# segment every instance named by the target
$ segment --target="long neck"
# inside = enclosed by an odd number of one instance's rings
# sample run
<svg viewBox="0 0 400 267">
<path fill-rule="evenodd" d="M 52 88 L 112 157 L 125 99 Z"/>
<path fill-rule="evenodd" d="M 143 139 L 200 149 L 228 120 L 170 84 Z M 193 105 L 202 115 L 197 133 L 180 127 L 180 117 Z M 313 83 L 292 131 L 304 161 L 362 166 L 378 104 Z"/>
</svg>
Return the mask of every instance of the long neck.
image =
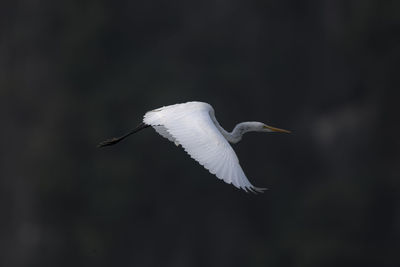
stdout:
<svg viewBox="0 0 400 267">
<path fill-rule="evenodd" d="M 241 140 L 243 135 L 247 132 L 252 131 L 252 122 L 243 122 L 238 124 L 234 127 L 234 128 L 230 134 L 229 132 L 229 138 L 227 138 L 228 141 L 232 143 L 237 143 Z"/>
<path fill-rule="evenodd" d="M 230 142 L 233 143 L 238 143 L 242 138 L 243 134 L 249 131 L 250 129 L 250 123 L 248 122 L 244 122 L 237 124 L 234 128 L 232 132 L 228 132 L 223 128 L 222 127 L 215 118 L 215 115 L 214 117 L 213 113 L 211 117 L 216 126 L 224 137 Z"/>
</svg>

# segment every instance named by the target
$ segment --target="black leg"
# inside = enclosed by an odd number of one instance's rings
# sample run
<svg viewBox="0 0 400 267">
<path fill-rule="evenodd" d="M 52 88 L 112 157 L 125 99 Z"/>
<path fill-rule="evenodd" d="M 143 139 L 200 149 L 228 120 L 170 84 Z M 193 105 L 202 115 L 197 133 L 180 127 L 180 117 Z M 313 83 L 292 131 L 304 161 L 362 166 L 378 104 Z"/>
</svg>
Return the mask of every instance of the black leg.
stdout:
<svg viewBox="0 0 400 267">
<path fill-rule="evenodd" d="M 102 147 L 114 145 L 132 134 L 133 134 L 145 128 L 150 127 L 150 125 L 148 125 L 142 122 L 134 129 L 124 135 L 120 137 L 115 138 L 115 137 L 108 139 L 100 143 L 99 143 L 97 147 Z"/>
</svg>

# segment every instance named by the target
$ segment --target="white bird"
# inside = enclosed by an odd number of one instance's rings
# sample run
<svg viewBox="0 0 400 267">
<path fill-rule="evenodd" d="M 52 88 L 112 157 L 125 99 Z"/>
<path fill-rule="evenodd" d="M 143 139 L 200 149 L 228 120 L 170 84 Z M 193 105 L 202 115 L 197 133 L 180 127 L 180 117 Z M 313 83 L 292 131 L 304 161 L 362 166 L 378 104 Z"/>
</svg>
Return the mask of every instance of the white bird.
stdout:
<svg viewBox="0 0 400 267">
<path fill-rule="evenodd" d="M 231 184 L 240 189 L 248 190 L 252 192 L 262 192 L 266 188 L 257 188 L 250 183 L 243 171 L 241 167 L 237 156 L 229 143 L 238 143 L 241 139 L 244 133 L 253 131 L 258 132 L 277 132 L 290 133 L 290 131 L 272 127 L 260 122 L 243 122 L 236 125 L 232 132 L 228 132 L 222 128 L 216 119 L 214 111 L 211 105 L 201 102 L 188 102 L 185 103 L 166 106 L 147 112 L 144 116 L 143 121 L 137 128 L 118 138 L 112 138 L 100 143 L 98 147 L 113 145 L 117 143 L 130 135 L 150 126 L 154 128 L 157 133 L 173 142 L 178 146 L 181 145 L 186 152 L 195 160 L 205 167 L 208 171 L 227 183 Z"/>
</svg>

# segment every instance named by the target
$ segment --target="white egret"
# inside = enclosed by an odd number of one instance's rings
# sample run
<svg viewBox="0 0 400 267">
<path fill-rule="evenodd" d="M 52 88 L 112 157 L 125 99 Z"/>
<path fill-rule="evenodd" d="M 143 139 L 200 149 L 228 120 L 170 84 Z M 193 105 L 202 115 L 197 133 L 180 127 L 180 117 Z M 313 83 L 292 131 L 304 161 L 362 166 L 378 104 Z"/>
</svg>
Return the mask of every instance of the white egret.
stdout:
<svg viewBox="0 0 400 267">
<path fill-rule="evenodd" d="M 178 146 L 181 145 L 188 154 L 213 174 L 227 183 L 231 184 L 240 189 L 248 190 L 254 192 L 262 192 L 266 188 L 258 188 L 254 186 L 249 182 L 240 165 L 237 156 L 229 143 L 236 143 L 240 141 L 244 133 L 253 131 L 258 132 L 275 132 L 290 133 L 290 131 L 272 127 L 260 122 L 243 122 L 236 125 L 232 132 L 228 132 L 221 127 L 215 117 L 214 110 L 211 105 L 201 102 L 188 102 L 185 103 L 166 106 L 147 112 L 144 116 L 143 121 L 137 128 L 118 138 L 112 138 L 100 143 L 99 147 L 113 145 L 117 143 L 130 135 L 150 126 L 154 128 L 157 133 L 173 142 Z"/>
</svg>

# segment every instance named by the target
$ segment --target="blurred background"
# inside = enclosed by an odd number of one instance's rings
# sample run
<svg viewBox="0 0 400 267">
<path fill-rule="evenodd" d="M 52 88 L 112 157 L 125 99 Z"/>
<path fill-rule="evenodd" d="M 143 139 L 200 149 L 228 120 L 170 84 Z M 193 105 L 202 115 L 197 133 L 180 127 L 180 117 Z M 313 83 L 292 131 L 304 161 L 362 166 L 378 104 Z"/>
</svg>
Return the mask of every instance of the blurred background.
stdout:
<svg viewBox="0 0 400 267">
<path fill-rule="evenodd" d="M 140 1 L 1 1 L 0 8 L 0 213 L 0 266 L 331 266 L 400 266 L 400 172 L 398 102 L 397 86 L 400 55 L 400 1 L 356 0 L 298 1 L 294 0 Z M 159 136 L 149 127 L 116 146 L 97 150 L 98 141 L 124 133 L 137 125 L 146 111 L 163 106 L 192 100 L 208 102 L 215 108 L 217 120 L 229 131 L 240 121 L 255 120 L 293 131 L 292 135 L 250 133 L 234 148 L 249 179 L 256 186 L 270 188 L 263 195 L 248 194 L 218 180 L 185 154 L 183 150 Z"/>
</svg>

